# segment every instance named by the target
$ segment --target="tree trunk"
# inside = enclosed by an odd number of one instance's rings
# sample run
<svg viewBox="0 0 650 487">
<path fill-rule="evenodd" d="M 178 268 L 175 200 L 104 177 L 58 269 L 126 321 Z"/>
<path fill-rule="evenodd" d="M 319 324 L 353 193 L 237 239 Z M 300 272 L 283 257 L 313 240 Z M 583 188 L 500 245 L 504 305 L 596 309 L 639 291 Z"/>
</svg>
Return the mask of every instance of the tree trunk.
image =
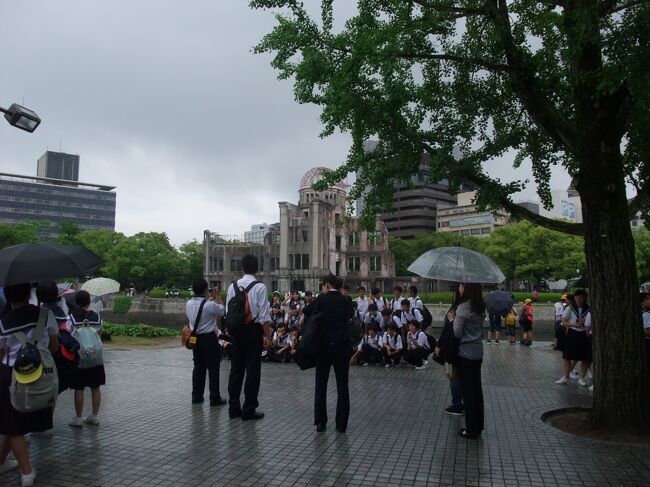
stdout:
<svg viewBox="0 0 650 487">
<path fill-rule="evenodd" d="M 585 232 L 585 248 L 593 322 L 594 389 L 593 406 L 589 417 L 590 427 L 612 433 L 631 433 L 650 432 L 650 381 L 645 360 L 634 243 L 629 219 L 621 159 L 615 148 L 607 154 L 609 161 L 590 161 L 589 169 L 581 171 L 577 188 L 581 195 Z M 599 157 L 604 157 L 601 145 Z"/>
</svg>

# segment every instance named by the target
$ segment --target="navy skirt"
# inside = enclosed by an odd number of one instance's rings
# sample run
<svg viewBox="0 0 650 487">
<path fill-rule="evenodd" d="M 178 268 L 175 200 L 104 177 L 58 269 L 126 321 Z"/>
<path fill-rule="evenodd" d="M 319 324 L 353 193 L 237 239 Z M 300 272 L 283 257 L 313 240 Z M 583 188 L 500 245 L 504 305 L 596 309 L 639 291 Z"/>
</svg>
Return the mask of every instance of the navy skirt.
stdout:
<svg viewBox="0 0 650 487">
<path fill-rule="evenodd" d="M 23 435 L 27 433 L 40 432 L 53 428 L 53 410 L 51 407 L 38 411 L 27 413 L 22 413 L 15 410 L 11 404 L 10 389 L 12 378 L 12 368 L 4 364 L 0 364 L 0 435 L 15 436 Z"/>
<path fill-rule="evenodd" d="M 590 353 L 589 340 L 585 331 L 576 331 L 572 329 L 569 329 L 564 346 L 563 358 L 568 360 L 577 361 L 582 361 L 587 362 L 590 358 Z"/>
<path fill-rule="evenodd" d="M 104 364 L 95 367 L 86 369 L 76 368 L 72 375 L 70 382 L 70 388 L 74 390 L 83 390 L 87 387 L 91 388 L 95 388 L 105 384 L 105 373 Z"/>
</svg>

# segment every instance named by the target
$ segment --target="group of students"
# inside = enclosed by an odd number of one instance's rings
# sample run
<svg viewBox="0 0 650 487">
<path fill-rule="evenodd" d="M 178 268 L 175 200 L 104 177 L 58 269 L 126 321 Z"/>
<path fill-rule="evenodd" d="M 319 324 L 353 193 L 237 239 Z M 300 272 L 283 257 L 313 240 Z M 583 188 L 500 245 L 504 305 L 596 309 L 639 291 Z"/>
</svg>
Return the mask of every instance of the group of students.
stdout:
<svg viewBox="0 0 650 487">
<path fill-rule="evenodd" d="M 430 323 L 430 316 L 418 295 L 417 287 L 411 285 L 408 297 L 402 296 L 404 289 L 400 286 L 394 287 L 394 298 L 390 300 L 382 296 L 381 290 L 377 288 L 371 289 L 371 295 L 367 297 L 367 289 L 362 286 L 357 289 L 358 297 L 351 299 L 349 286 L 343 285 L 340 293 L 349 300 L 353 309 L 354 317 L 363 330 L 363 337 L 351 354 L 350 365 L 381 365 L 388 368 L 405 363 L 411 364 L 418 370 L 424 369 L 428 363 L 427 357 L 433 352 L 432 339 L 423 331 Z M 296 353 L 301 331 L 313 305 L 315 295 L 310 291 L 305 292 L 303 301 L 297 291 L 292 292 L 282 300 L 280 293 L 275 291 L 270 305 L 271 325 L 274 331 L 269 347 L 262 352 L 264 360 L 274 362 L 289 362 L 293 360 Z M 221 343 L 227 349 L 227 339 Z"/>
<path fill-rule="evenodd" d="M 32 486 L 37 473 L 30 461 L 27 445 L 29 434 L 53 429 L 53 412 L 57 395 L 68 389 L 74 390 L 75 415 L 69 424 L 75 427 L 99 424 L 98 416 L 101 400 L 100 386 L 105 384 L 105 373 L 101 357 L 101 341 L 98 334 L 102 327 L 101 316 L 91 308 L 91 296 L 85 291 L 76 291 L 74 309 L 69 309 L 61 297 L 56 282 L 44 280 L 34 287 L 31 283 L 14 284 L 4 288 L 6 304 L 0 315 L 0 436 L 0 473 L 17 468 L 21 469 L 21 486 L 26 487 Z M 84 363 L 80 356 L 85 350 L 76 339 L 82 334 L 96 334 L 97 345 Z M 84 388 L 91 388 L 92 413 L 83 418 Z M 94 366 L 84 366 L 91 363 L 90 355 L 94 357 Z"/>
</svg>

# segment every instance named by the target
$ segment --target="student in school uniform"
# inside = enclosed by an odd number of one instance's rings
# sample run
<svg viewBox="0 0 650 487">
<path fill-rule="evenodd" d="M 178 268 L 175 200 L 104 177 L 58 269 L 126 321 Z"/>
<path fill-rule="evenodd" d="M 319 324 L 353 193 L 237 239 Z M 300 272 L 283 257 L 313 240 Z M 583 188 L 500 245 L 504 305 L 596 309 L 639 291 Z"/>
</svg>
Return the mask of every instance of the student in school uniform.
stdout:
<svg viewBox="0 0 650 487">
<path fill-rule="evenodd" d="M 589 359 L 590 352 L 589 347 L 589 334 L 592 323 L 592 318 L 590 309 L 587 303 L 587 293 L 583 290 L 578 290 L 574 295 L 574 304 L 566 309 L 562 318 L 563 324 L 567 329 L 566 345 L 563 354 L 564 364 L 563 375 L 560 379 L 556 381 L 556 384 L 564 384 L 569 380 L 572 367 L 572 362 L 581 362 L 581 366 L 578 383 L 583 386 L 588 385 L 585 379 L 590 364 Z"/>
<path fill-rule="evenodd" d="M 366 295 L 366 289 L 363 285 L 358 288 L 358 297 L 354 300 L 357 304 L 357 309 L 356 311 L 358 316 L 362 318 L 368 310 L 368 307 L 371 301 Z"/>
<path fill-rule="evenodd" d="M 394 366 L 399 365 L 403 350 L 403 343 L 397 326 L 394 322 L 388 325 L 386 333 L 381 337 L 380 342 L 382 349 L 382 353 L 386 368 L 394 367 Z"/>
<path fill-rule="evenodd" d="M 646 351 L 646 356 L 648 367 L 649 372 L 650 370 L 650 293 L 644 292 L 640 294 L 640 299 L 642 311 L 643 326 L 644 336 L 644 340 Z"/>
<path fill-rule="evenodd" d="M 401 310 L 401 302 L 406 298 L 402 296 L 403 290 L 402 286 L 397 285 L 394 289 L 394 297 L 390 303 L 391 312 L 395 312 Z"/>
<path fill-rule="evenodd" d="M 295 355 L 297 351 L 297 347 L 300 339 L 300 335 L 299 330 L 295 329 L 291 331 L 289 340 L 290 348 L 288 354 L 288 361 L 293 360 L 295 361 Z"/>
<path fill-rule="evenodd" d="M 415 366 L 415 370 L 423 370 L 427 364 L 427 357 L 431 352 L 428 340 L 426 334 L 420 330 L 420 325 L 417 321 L 413 320 L 408 323 L 407 344 L 404 354 L 404 360 L 409 363 Z"/>
<path fill-rule="evenodd" d="M 275 331 L 280 323 L 284 323 L 285 312 L 278 290 L 273 293 L 272 301 L 270 305 L 271 325 Z"/>
<path fill-rule="evenodd" d="M 370 325 L 368 328 L 367 333 L 362 339 L 357 348 L 356 352 L 351 359 L 351 363 L 354 363 L 355 359 L 357 364 L 367 366 L 370 364 L 376 364 L 381 362 L 382 358 L 382 350 L 379 336 L 377 332 L 379 328 L 375 325 Z"/>
<path fill-rule="evenodd" d="M 389 308 L 389 303 L 387 299 L 383 297 L 379 288 L 373 288 L 371 292 L 372 292 L 372 301 L 376 306 L 378 311 L 381 312 L 385 308 Z"/>
<path fill-rule="evenodd" d="M 382 335 L 388 331 L 388 327 L 392 324 L 394 324 L 393 318 L 393 314 L 391 309 L 386 308 L 381 312 L 380 327 L 380 333 Z M 397 329 L 399 335 L 399 326 Z"/>
<path fill-rule="evenodd" d="M 424 319 L 421 312 L 418 308 L 411 308 L 411 302 L 407 299 L 403 299 L 401 305 L 401 310 L 395 313 L 394 312 L 393 320 L 398 326 L 402 337 L 403 343 L 407 343 L 408 324 L 413 321 L 417 322 L 420 327 Z"/>
<path fill-rule="evenodd" d="M 291 296 L 286 305 L 285 324 L 290 331 L 295 328 L 299 329 L 302 316 L 302 311 L 304 304 L 301 300 L 298 291 L 292 291 Z"/>
<path fill-rule="evenodd" d="M 272 340 L 272 345 L 271 349 L 267 355 L 268 361 L 279 362 L 289 362 L 289 352 L 291 348 L 290 337 L 284 324 L 280 324 L 275 332 L 274 332 Z"/>
<path fill-rule="evenodd" d="M 14 334 L 21 332 L 27 336 L 28 340 L 37 339 L 39 346 L 48 349 L 54 354 L 58 348 L 58 327 L 52 312 L 48 311 L 41 337 L 34 337 L 38 325 L 41 309 L 37 306 L 30 304 L 31 283 L 24 283 L 4 287 L 4 292 L 7 302 L 4 310 L 0 310 L 0 472 L 4 473 L 17 468 L 21 470 L 21 486 L 32 487 L 36 476 L 36 470 L 31 463 L 25 434 L 45 431 L 53 429 L 53 408 L 51 407 L 28 413 L 22 413 L 15 410 L 11 403 L 11 394 L 12 372 L 16 374 L 16 379 L 27 380 L 30 375 L 37 374 L 39 369 L 43 373 L 43 367 L 34 369 L 35 362 L 27 354 L 19 358 L 18 353 L 22 347 L 21 343 Z M 12 451 L 14 458 L 7 458 Z"/>
<path fill-rule="evenodd" d="M 418 290 L 416 286 L 413 285 L 409 287 L 409 296 L 408 300 L 410 301 L 411 308 L 416 308 L 420 310 L 421 312 L 423 309 L 423 305 L 422 301 L 419 297 L 418 294 Z"/>
<path fill-rule="evenodd" d="M 378 311 L 377 305 L 375 303 L 371 303 L 368 307 L 368 311 L 366 313 L 363 317 L 363 324 L 367 332 L 370 326 L 375 326 L 379 330 L 381 330 L 381 315 Z"/>
<path fill-rule="evenodd" d="M 554 305 L 555 327 L 555 333 L 553 343 L 553 350 L 563 351 L 563 337 L 565 333 L 565 329 L 562 324 L 562 317 L 567 306 L 567 294 L 563 294 L 560 301 L 556 302 Z"/>
</svg>

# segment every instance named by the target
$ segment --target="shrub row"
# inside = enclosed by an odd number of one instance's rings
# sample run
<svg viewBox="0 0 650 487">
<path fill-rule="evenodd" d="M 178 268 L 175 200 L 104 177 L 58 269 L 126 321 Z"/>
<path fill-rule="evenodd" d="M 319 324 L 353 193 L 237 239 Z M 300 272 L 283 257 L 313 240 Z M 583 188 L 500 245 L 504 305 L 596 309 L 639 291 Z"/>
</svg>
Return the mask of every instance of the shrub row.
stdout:
<svg viewBox="0 0 650 487">
<path fill-rule="evenodd" d="M 129 311 L 133 298 L 134 297 L 128 296 L 119 296 L 114 299 L 113 304 L 113 312 L 118 313 L 125 313 Z"/>
<path fill-rule="evenodd" d="M 103 323 L 103 330 L 113 336 L 123 336 L 149 338 L 164 337 L 169 337 L 180 336 L 180 330 L 151 326 L 143 324 L 128 325 L 122 324 Z"/>
</svg>

